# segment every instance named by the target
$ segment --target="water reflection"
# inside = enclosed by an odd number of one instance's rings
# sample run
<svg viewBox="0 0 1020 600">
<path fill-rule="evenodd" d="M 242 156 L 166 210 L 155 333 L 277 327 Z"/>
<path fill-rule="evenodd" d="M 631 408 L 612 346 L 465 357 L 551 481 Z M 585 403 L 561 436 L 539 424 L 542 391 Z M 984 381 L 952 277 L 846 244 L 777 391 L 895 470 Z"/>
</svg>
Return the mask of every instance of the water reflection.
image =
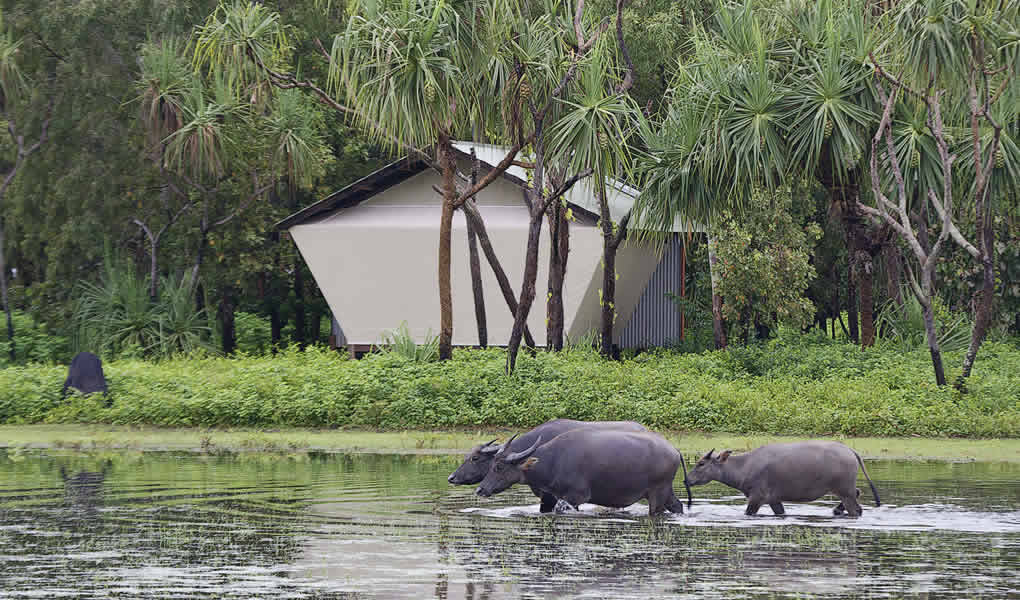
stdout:
<svg viewBox="0 0 1020 600">
<path fill-rule="evenodd" d="M 537 500 L 524 488 L 482 501 L 470 489 L 450 486 L 445 478 L 461 459 L 457 456 L 303 455 L 284 457 L 253 455 L 215 457 L 167 453 L 0 453 L 0 598 L 54 597 L 93 598 L 426 598 L 484 600 L 511 598 L 731 598 L 1016 597 L 1020 592 L 1020 465 L 873 462 L 868 467 L 888 505 L 867 508 L 862 519 L 832 518 L 834 500 L 788 506 L 788 518 L 743 517 L 743 499 L 722 486 L 704 487 L 689 515 L 649 518 L 644 504 L 612 511 L 586 505 L 580 513 L 556 516 L 538 514 Z"/>
</svg>

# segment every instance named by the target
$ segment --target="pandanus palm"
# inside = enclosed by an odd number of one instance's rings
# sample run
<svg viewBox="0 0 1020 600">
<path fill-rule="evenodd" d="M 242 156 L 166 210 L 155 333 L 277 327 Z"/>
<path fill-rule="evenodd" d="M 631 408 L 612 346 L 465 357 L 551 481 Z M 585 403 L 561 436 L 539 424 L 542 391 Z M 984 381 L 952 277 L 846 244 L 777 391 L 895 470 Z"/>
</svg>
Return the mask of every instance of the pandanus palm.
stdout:
<svg viewBox="0 0 1020 600">
<path fill-rule="evenodd" d="M 618 247 L 626 235 L 630 214 L 625 215 L 618 224 L 610 216 L 607 189 L 611 179 L 625 179 L 631 170 L 632 156 L 629 139 L 640 117 L 640 111 L 632 99 L 625 93 L 624 82 L 611 80 L 607 67 L 614 59 L 612 47 L 607 39 L 597 45 L 597 50 L 582 67 L 576 83 L 576 94 L 564 102 L 564 112 L 550 129 L 550 154 L 554 161 L 566 165 L 569 172 L 578 173 L 588 170 L 593 173 L 590 186 L 599 202 L 599 223 L 603 238 L 603 283 L 600 300 L 602 304 L 601 333 L 601 353 L 607 357 L 612 357 L 613 326 L 616 316 L 615 308 L 616 258 Z"/>
<path fill-rule="evenodd" d="M 937 152 L 931 153 L 937 165 L 936 176 L 919 193 L 933 208 L 950 237 L 980 265 L 983 282 L 974 299 L 975 321 L 958 386 L 968 377 L 990 322 L 995 291 L 995 217 L 1002 214 L 1005 204 L 1016 204 L 1016 178 L 1018 159 L 1016 136 L 1020 112 L 1020 55 L 1020 6 L 1015 2 L 989 4 L 957 0 L 913 0 L 899 5 L 896 15 L 898 52 L 884 60 L 884 79 L 900 96 L 905 107 L 924 114 L 926 132 L 934 141 Z M 971 243 L 955 224 L 961 215 L 973 215 L 975 234 Z M 891 155 L 886 157 L 884 169 L 895 170 Z M 915 160 L 924 163 L 923 147 Z M 958 199 L 958 211 L 952 211 L 954 196 Z"/>
</svg>

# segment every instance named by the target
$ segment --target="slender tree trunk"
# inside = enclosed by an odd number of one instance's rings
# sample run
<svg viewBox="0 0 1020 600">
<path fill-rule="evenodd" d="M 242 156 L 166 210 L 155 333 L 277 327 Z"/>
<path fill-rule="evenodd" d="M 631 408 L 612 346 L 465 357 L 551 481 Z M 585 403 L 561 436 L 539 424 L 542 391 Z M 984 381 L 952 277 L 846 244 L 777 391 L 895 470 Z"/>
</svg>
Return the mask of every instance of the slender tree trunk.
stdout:
<svg viewBox="0 0 1020 600">
<path fill-rule="evenodd" d="M 535 286 L 537 277 L 539 244 L 541 236 L 541 229 L 544 215 L 540 213 L 535 215 L 537 208 L 532 208 L 532 214 L 529 225 L 524 274 L 523 279 L 520 298 L 508 346 L 507 365 L 507 374 L 513 373 L 523 331 L 536 293 Z M 541 197 L 535 197 L 533 201 L 533 207 L 542 203 Z M 540 179 L 536 175 L 536 181 Z"/>
<path fill-rule="evenodd" d="M 883 260 L 886 276 L 886 293 L 898 306 L 902 306 L 904 302 L 902 295 L 902 275 L 901 271 L 902 257 L 900 252 L 895 244 L 886 244 L 883 249 Z"/>
<path fill-rule="evenodd" d="M 606 358 L 611 359 L 615 358 L 613 350 L 613 329 L 615 318 L 615 293 L 616 271 L 615 267 L 616 253 L 616 248 L 613 243 L 612 225 L 610 222 L 608 232 L 603 231 L 603 260 L 604 266 L 601 305 L 601 343 L 600 352 Z"/>
<path fill-rule="evenodd" d="M 440 305 L 440 325 L 438 354 L 440 360 L 449 360 L 452 356 L 453 316 L 451 275 L 453 203 L 456 197 L 455 176 L 455 164 L 450 145 L 450 138 L 443 133 L 439 139 L 439 160 L 442 171 L 442 181 L 443 201 L 439 234 L 438 257 L 438 281 Z"/>
<path fill-rule="evenodd" d="M 979 349 L 987 333 L 993 306 L 995 281 L 993 262 L 986 251 L 982 261 L 983 271 L 983 283 L 982 288 L 976 295 L 975 323 L 972 329 L 972 334 L 964 360 L 962 371 L 956 384 L 957 389 L 962 389 L 964 380 L 970 376 Z"/>
<path fill-rule="evenodd" d="M 218 315 L 219 316 L 222 341 L 222 350 L 225 355 L 229 355 L 234 352 L 236 345 L 235 318 L 235 308 L 234 291 L 231 286 L 227 286 L 224 290 L 219 304 Z"/>
<path fill-rule="evenodd" d="M 550 208 L 550 253 L 547 310 L 547 348 L 552 350 L 559 351 L 563 349 L 564 321 L 563 290 L 566 268 L 566 261 L 569 249 L 568 222 L 562 204 L 558 202 Z"/>
<path fill-rule="evenodd" d="M 496 278 L 505 301 L 512 315 L 517 315 L 517 300 L 509 280 L 498 259 L 493 248 L 480 214 L 473 203 L 465 202 L 463 206 L 466 218 L 471 222 L 486 259 Z M 536 346 L 529 328 L 525 325 L 523 333 L 525 344 L 532 348 Z"/>
<path fill-rule="evenodd" d="M 918 298 L 921 302 L 923 309 L 922 313 L 925 327 L 927 341 L 931 357 L 936 378 L 937 385 L 941 387 L 946 385 L 946 381 L 942 359 L 935 326 L 931 295 L 930 291 L 926 291 L 926 298 Z"/>
<path fill-rule="evenodd" d="M 860 292 L 861 334 L 861 344 L 862 348 L 874 346 L 875 340 L 874 303 L 874 280 L 872 264 L 869 256 L 867 265 L 861 269 L 858 276 Z"/>
<path fill-rule="evenodd" d="M 854 274 L 854 269 L 850 267 L 847 279 L 847 295 L 848 333 L 851 340 L 854 344 L 858 344 L 860 341 L 859 324 L 860 326 L 858 295 L 858 283 Z"/>
<path fill-rule="evenodd" d="M 6 322 L 7 336 L 9 344 L 8 350 L 11 363 L 15 361 L 16 354 L 15 349 L 15 342 L 12 312 L 9 301 L 7 272 L 7 268 L 5 258 L 5 250 L 4 219 L 0 216 L 0 293 L 6 318 Z"/>
<path fill-rule="evenodd" d="M 487 347 L 487 323 L 477 238 L 472 218 L 467 218 L 465 209 L 465 215 L 468 244 L 470 269 L 475 312 L 478 334 L 479 346 L 483 348 Z M 479 163 L 472 146 L 472 157 L 471 180 L 472 186 L 477 185 L 478 177 Z M 465 204 L 475 202 L 474 198 L 466 199 Z"/>
<path fill-rule="evenodd" d="M 727 344 L 725 326 L 722 313 L 722 298 L 718 293 L 719 278 L 718 267 L 718 260 L 715 251 L 716 245 L 715 238 L 712 234 L 708 234 L 708 249 L 712 295 L 713 330 L 715 347 L 717 349 L 725 348 Z"/>
</svg>

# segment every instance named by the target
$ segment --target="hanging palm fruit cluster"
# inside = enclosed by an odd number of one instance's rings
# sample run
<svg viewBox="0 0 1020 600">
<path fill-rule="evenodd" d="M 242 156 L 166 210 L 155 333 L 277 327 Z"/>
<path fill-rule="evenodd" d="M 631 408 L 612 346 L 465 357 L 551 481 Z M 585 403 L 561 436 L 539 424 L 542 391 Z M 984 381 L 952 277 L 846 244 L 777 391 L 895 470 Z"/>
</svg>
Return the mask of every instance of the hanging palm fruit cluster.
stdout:
<svg viewBox="0 0 1020 600">
<path fill-rule="evenodd" d="M 599 130 L 597 135 L 598 141 L 600 147 L 603 151 L 608 150 L 609 146 L 609 137 L 604 130 Z"/>
<path fill-rule="evenodd" d="M 996 169 L 1000 169 L 1004 167 L 1004 154 L 1002 150 L 1001 146 L 996 148 L 994 155 L 994 166 Z"/>
<path fill-rule="evenodd" d="M 910 167 L 915 169 L 919 167 L 920 161 L 920 151 L 915 149 L 911 155 L 910 163 Z"/>
<path fill-rule="evenodd" d="M 428 104 L 434 103 L 437 95 L 437 88 L 435 82 L 430 80 L 426 83 L 424 91 L 426 100 Z"/>
<path fill-rule="evenodd" d="M 526 73 L 521 75 L 518 87 L 519 96 L 523 104 L 531 98 L 532 89 L 529 78 Z"/>
<path fill-rule="evenodd" d="M 830 139 L 833 129 L 833 124 L 831 120 L 826 117 L 824 125 L 823 130 L 824 139 Z"/>
</svg>

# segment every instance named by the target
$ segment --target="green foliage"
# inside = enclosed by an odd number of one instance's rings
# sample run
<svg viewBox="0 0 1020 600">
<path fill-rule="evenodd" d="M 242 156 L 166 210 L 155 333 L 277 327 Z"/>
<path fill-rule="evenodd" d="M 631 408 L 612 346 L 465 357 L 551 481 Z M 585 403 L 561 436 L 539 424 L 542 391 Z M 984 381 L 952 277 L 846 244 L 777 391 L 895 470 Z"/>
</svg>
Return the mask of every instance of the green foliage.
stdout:
<svg viewBox="0 0 1020 600">
<path fill-rule="evenodd" d="M 234 314 L 235 323 L 236 351 L 251 356 L 257 356 L 267 353 L 271 348 L 271 325 L 269 320 L 252 313 L 239 311 Z"/>
<path fill-rule="evenodd" d="M 372 354 L 356 362 L 328 349 L 285 350 L 274 357 L 173 359 L 154 364 L 138 360 L 114 360 L 103 364 L 110 387 L 110 408 L 97 399 L 74 396 L 62 402 L 59 391 L 66 372 L 62 367 L 37 365 L 0 369 L 0 423 L 64 423 L 79 422 L 168 426 L 353 427 L 394 429 L 481 426 L 531 427 L 556 416 L 583 419 L 635 419 L 655 429 L 808 435 L 1020 437 L 1020 348 L 988 341 L 966 395 L 930 382 L 928 352 L 857 347 L 781 328 L 778 336 L 762 344 L 692 355 L 661 349 L 620 362 L 604 360 L 591 350 L 523 355 L 513 376 L 504 375 L 505 352 L 498 349 L 456 351 L 451 362 L 411 362 L 394 353 Z M 949 352 L 951 364 L 960 362 L 960 352 Z"/>
<path fill-rule="evenodd" d="M 804 327 L 812 322 L 814 306 L 803 294 L 815 275 L 809 251 L 821 234 L 821 230 L 814 222 L 802 227 L 793 220 L 791 194 L 786 190 L 773 194 L 755 194 L 742 220 L 728 218 L 719 227 L 716 252 L 719 260 L 719 293 L 724 299 L 723 312 L 728 320 L 749 326 L 754 323 L 770 326 L 780 323 Z"/>
<path fill-rule="evenodd" d="M 384 353 L 390 353 L 412 362 L 432 362 L 438 360 L 438 352 L 439 340 L 438 336 L 434 336 L 430 330 L 426 333 L 424 343 L 419 346 L 410 333 L 408 323 L 404 320 L 396 329 L 383 332 L 382 339 L 379 349 Z"/>
<path fill-rule="evenodd" d="M 15 332 L 16 364 L 23 364 L 27 362 L 51 364 L 70 360 L 70 344 L 66 337 L 58 335 L 51 331 L 45 323 L 38 323 L 29 315 L 21 311 L 16 310 L 11 313 Z M 9 362 L 9 342 L 5 323 L 0 322 L 0 365 L 6 366 Z"/>
<path fill-rule="evenodd" d="M 163 278 L 159 301 L 154 303 L 150 300 L 148 279 L 137 277 L 130 265 L 106 259 L 100 283 L 81 282 L 79 296 L 72 318 L 75 335 L 73 344 L 76 351 L 88 350 L 104 356 L 114 356 L 125 353 L 150 357 L 165 357 L 202 350 L 211 350 L 205 342 L 209 329 L 205 322 L 204 311 L 195 310 L 193 303 L 193 289 L 188 278 Z"/>
<path fill-rule="evenodd" d="M 905 287 L 901 292 L 903 304 L 898 306 L 894 300 L 889 300 L 879 313 L 876 322 L 882 344 L 888 344 L 906 351 L 928 349 L 922 306 L 910 289 Z M 972 324 L 966 314 L 953 314 L 939 298 L 935 297 L 932 302 L 939 348 L 944 352 L 966 349 L 969 344 Z"/>
</svg>

